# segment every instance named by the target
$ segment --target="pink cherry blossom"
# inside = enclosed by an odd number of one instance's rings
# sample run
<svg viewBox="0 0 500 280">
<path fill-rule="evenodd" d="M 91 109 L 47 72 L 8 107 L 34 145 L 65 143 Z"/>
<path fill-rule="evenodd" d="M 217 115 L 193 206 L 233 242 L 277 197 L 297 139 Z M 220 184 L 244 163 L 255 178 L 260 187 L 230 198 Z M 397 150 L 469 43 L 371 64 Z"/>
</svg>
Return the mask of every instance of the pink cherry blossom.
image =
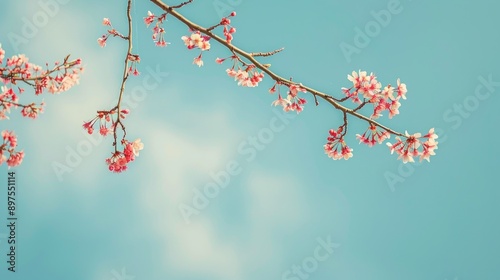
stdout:
<svg viewBox="0 0 500 280">
<path fill-rule="evenodd" d="M 399 108 L 402 104 L 398 101 L 402 98 L 405 99 L 406 89 L 406 85 L 402 84 L 398 78 L 397 82 L 399 87 L 395 88 L 390 85 L 383 87 L 374 74 L 367 75 L 367 71 L 360 71 L 357 72 L 353 71 L 351 75 L 348 75 L 348 80 L 352 82 L 353 86 L 350 88 L 342 88 L 342 92 L 346 95 L 346 99 L 350 99 L 355 103 L 364 105 L 363 102 L 373 104 L 373 112 L 370 118 L 372 119 L 376 119 L 382 116 L 384 111 L 389 111 L 389 119 L 393 118 L 395 115 L 399 114 Z M 393 96 L 396 89 L 397 91 L 397 96 Z M 364 101 L 361 101 L 359 95 L 361 95 Z"/>
<path fill-rule="evenodd" d="M 106 159 L 105 161 L 108 166 L 109 170 L 115 173 L 119 173 L 128 169 L 127 164 L 135 160 L 135 157 L 139 156 L 139 151 L 143 149 L 144 145 L 141 143 L 141 139 L 137 139 L 133 142 L 130 142 L 124 139 L 122 142 L 123 147 L 123 151 L 118 151 L 113 152 L 111 157 Z"/>
<path fill-rule="evenodd" d="M 203 41 L 199 43 L 198 46 L 202 51 L 205 51 L 210 49 L 210 42 L 208 41 Z"/>
<path fill-rule="evenodd" d="M 144 144 L 142 143 L 140 138 L 139 138 L 135 140 L 135 141 L 131 143 L 133 150 L 133 152 L 135 156 L 139 156 L 139 151 L 143 149 L 144 148 Z"/>
<path fill-rule="evenodd" d="M 192 33 L 191 34 L 188 38 L 188 36 L 182 36 L 181 38 L 188 49 L 192 50 L 190 49 L 198 48 L 202 51 L 206 51 L 210 49 L 210 37 L 202 35 L 199 31 L 197 31 Z"/>
<path fill-rule="evenodd" d="M 289 86 L 289 91 L 288 95 L 292 98 L 295 98 L 297 96 L 298 92 L 307 92 L 303 87 L 302 89 L 302 84 L 296 85 L 298 84 L 293 84 Z"/>
<path fill-rule="evenodd" d="M 3 60 L 5 56 L 5 52 L 2 48 L 1 43 L 0 46 L 0 64 L 4 63 L 3 62 Z"/>
<path fill-rule="evenodd" d="M 385 98 L 383 99 L 387 99 L 394 100 L 395 99 L 393 95 L 394 89 L 391 85 L 388 85 L 382 90 L 381 95 Z"/>
<path fill-rule="evenodd" d="M 147 27 L 149 27 L 150 24 L 154 22 L 155 18 L 155 15 L 149 11 L 148 12 L 148 16 L 146 17 L 144 17 L 144 21 Z"/>
<path fill-rule="evenodd" d="M 0 165 L 6 162 L 8 167 L 9 168 L 17 166 L 21 164 L 24 157 L 24 152 L 22 151 L 16 152 L 15 149 L 17 146 L 17 138 L 13 131 L 3 130 L 1 134 L 3 140 L 0 146 Z M 6 156 L 7 152 L 9 155 L 9 157 Z"/>
<path fill-rule="evenodd" d="M 385 140 L 390 138 L 390 133 L 387 131 L 378 131 L 376 126 L 374 124 L 370 124 L 369 128 L 361 135 L 357 134 L 356 138 L 360 140 L 360 143 L 366 144 L 370 147 L 374 146 L 376 143 L 380 144 Z"/>
<path fill-rule="evenodd" d="M 397 142 L 393 144 L 389 143 L 386 143 L 390 149 L 391 153 L 395 152 L 399 155 L 398 159 L 400 159 L 405 163 L 410 162 L 414 162 L 414 157 L 420 156 L 420 161 L 424 160 L 430 161 L 430 156 L 435 154 L 434 150 L 437 149 L 438 142 L 434 141 L 439 137 L 434 133 L 434 129 L 432 127 L 427 134 L 422 137 L 420 133 L 416 133 L 411 135 L 405 132 L 405 136 L 406 140 L 403 141 L 400 137 L 396 137 Z M 428 139 L 424 142 L 420 139 L 424 139 L 426 138 Z"/>
<path fill-rule="evenodd" d="M 399 108 L 401 105 L 398 100 L 393 100 L 390 105 L 389 110 L 389 118 L 391 118 L 398 114 L 399 114 Z"/>
<path fill-rule="evenodd" d="M 366 80 L 366 71 L 361 71 L 360 69 L 359 74 L 357 72 L 353 71 L 351 75 L 348 75 L 348 81 L 349 79 L 352 83 L 353 81 L 353 87 L 356 88 L 360 88 L 361 84 Z"/>
<path fill-rule="evenodd" d="M 18 152 L 12 152 L 6 162 L 10 170 L 11 167 L 19 166 L 22 162 L 24 158 L 24 152 L 22 151 Z"/>
<path fill-rule="evenodd" d="M 9 131 L 5 130 L 1 132 L 1 135 L 3 139 L 3 143 L 6 144 L 8 144 L 11 148 L 15 148 L 17 145 L 17 138 L 13 131 Z"/>
<path fill-rule="evenodd" d="M 202 58 L 200 53 L 200 56 L 196 57 L 193 62 L 193 64 L 195 64 L 200 67 L 204 65 L 203 64 Z"/>
<path fill-rule="evenodd" d="M 107 26 L 111 26 L 111 23 L 109 19 L 108 18 L 104 18 L 102 24 Z"/>
<path fill-rule="evenodd" d="M 232 77 L 236 77 L 237 73 L 238 72 L 233 69 L 227 69 L 226 71 L 228 75 L 228 76 Z"/>
<path fill-rule="evenodd" d="M 400 83 L 400 79 L 398 77 L 397 82 L 397 92 L 398 90 L 397 96 L 402 98 L 405 99 L 406 99 L 407 88 L 405 83 Z"/>
<path fill-rule="evenodd" d="M 161 47 L 165 47 L 169 44 L 171 43 L 166 42 L 166 41 L 162 39 L 158 41 L 155 43 L 156 46 Z"/>
<path fill-rule="evenodd" d="M 106 43 L 107 37 L 102 37 L 97 39 L 98 44 L 102 47 L 105 47 L 106 45 Z"/>
<path fill-rule="evenodd" d="M 105 136 L 113 133 L 113 131 L 109 128 L 104 125 L 101 125 L 99 131 L 100 135 Z"/>
<path fill-rule="evenodd" d="M 340 127 L 336 130 L 331 129 L 329 132 L 329 136 L 327 139 L 328 142 L 324 146 L 325 153 L 331 158 L 335 160 L 342 159 L 347 160 L 353 156 L 352 151 L 354 150 L 347 145 L 344 140 L 343 129 L 344 128 Z"/>
<path fill-rule="evenodd" d="M 272 102 L 272 105 L 277 106 L 283 106 L 281 107 L 285 108 L 290 104 L 292 103 L 287 99 L 283 99 L 279 93 L 278 98 L 278 99 Z"/>
</svg>

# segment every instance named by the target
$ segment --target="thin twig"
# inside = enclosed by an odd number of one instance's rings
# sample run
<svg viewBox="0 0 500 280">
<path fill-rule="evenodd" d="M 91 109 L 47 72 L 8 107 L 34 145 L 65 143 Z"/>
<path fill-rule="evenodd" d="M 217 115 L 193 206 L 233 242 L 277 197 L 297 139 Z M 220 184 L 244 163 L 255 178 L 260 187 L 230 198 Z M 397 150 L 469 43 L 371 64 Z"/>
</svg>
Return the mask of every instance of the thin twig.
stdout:
<svg viewBox="0 0 500 280">
<path fill-rule="evenodd" d="M 264 56 L 262 57 L 269 56 L 270 56 L 280 52 L 284 50 L 283 46 L 282 48 L 269 52 L 264 52 L 266 53 L 262 52 L 252 53 L 249 54 L 254 57 L 259 56 Z"/>
<path fill-rule="evenodd" d="M 114 142 L 115 152 L 117 152 L 117 135 L 116 131 L 119 124 L 124 132 L 123 139 L 125 138 L 125 128 L 121 121 L 120 116 L 120 111 L 121 103 L 125 87 L 126 82 L 128 78 L 129 74 L 128 72 L 129 68 L 128 64 L 129 60 L 129 56 L 131 53 L 133 45 L 132 44 L 132 25 L 131 8 L 131 4 L 132 0 L 128 0 L 127 10 L 128 26 L 128 35 L 125 40 L 128 40 L 128 49 L 125 57 L 123 77 L 120 90 L 118 102 L 116 106 L 117 110 L 117 119 L 113 129 Z"/>
</svg>

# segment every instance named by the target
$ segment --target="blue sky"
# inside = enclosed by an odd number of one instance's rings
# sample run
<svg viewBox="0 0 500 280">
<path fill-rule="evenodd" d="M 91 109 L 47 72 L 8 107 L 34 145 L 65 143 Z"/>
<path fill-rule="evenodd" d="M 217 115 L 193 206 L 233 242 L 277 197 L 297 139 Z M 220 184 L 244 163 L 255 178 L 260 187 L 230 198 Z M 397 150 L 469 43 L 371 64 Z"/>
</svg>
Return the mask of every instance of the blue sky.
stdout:
<svg viewBox="0 0 500 280">
<path fill-rule="evenodd" d="M 108 17 L 116 28 L 125 32 L 125 1 L 30 1 L 4 1 L 0 10 L 0 41 L 8 56 L 24 52 L 37 64 L 63 59 L 68 53 L 83 60 L 86 69 L 78 86 L 59 96 L 43 95 L 47 111 L 35 121 L 23 118 L 14 110 L 10 120 L 0 122 L 0 130 L 15 129 L 27 157 L 17 169 L 18 189 L 17 273 L 6 271 L 6 226 L 0 227 L 1 279 L 204 279 L 387 279 L 498 279 L 500 272 L 500 225 L 498 221 L 500 191 L 494 185 L 500 151 L 494 126 L 500 119 L 496 105 L 500 89 L 498 11 L 500 4 L 492 0 L 470 2 L 393 0 L 327 1 L 257 1 L 239 0 L 197 1 L 181 10 L 184 15 L 203 26 L 212 25 L 234 9 L 238 14 L 231 22 L 237 30 L 233 43 L 244 50 L 260 52 L 285 47 L 283 53 L 263 59 L 277 74 L 330 94 L 340 94 L 340 87 L 349 86 L 347 74 L 360 69 L 375 73 L 383 84 L 395 84 L 397 77 L 408 85 L 408 99 L 401 104 L 400 115 L 391 120 L 384 116 L 380 121 L 399 131 L 426 132 L 433 126 L 440 135 L 438 152 L 429 163 L 403 165 L 384 145 L 369 148 L 358 144 L 354 135 L 367 129 L 365 123 L 351 118 L 347 142 L 355 151 L 350 161 L 333 161 L 322 152 L 328 130 L 340 126 L 341 114 L 323 102 L 316 108 L 310 95 L 303 114 L 287 116 L 269 104 L 276 98 L 267 92 L 274 83 L 266 76 L 258 88 L 241 88 L 225 73 L 228 64 L 216 65 L 214 59 L 231 55 L 213 41 L 211 50 L 204 54 L 205 65 L 201 69 L 191 63 L 197 52 L 187 50 L 179 37 L 188 34 L 187 28 L 171 17 L 166 24 L 168 48 L 156 48 L 142 20 L 149 10 L 159 15 L 161 11 L 148 1 L 135 1 L 132 14 L 134 21 L 134 52 L 141 55 L 140 76 L 128 81 L 126 93 L 131 111 L 126 123 L 129 139 L 141 138 L 146 148 L 124 174 L 111 174 L 103 161 L 112 150 L 110 138 L 89 138 L 80 127 L 83 122 L 91 119 L 96 110 L 111 108 L 117 97 L 126 42 L 111 38 L 103 49 L 95 41 L 106 31 L 101 18 Z M 201 199 L 195 194 L 214 184 L 226 185 L 210 198 Z M 194 207 L 193 202 L 209 205 L 191 214 L 188 224 L 179 207 Z M 251 137 L 266 137 L 259 149 L 250 146 Z M 155 86 L 143 92 L 145 79 L 155 80 Z M 68 172 L 56 174 L 54 165 L 67 165 Z M 35 31 L 27 32 L 25 25 L 38 20 Z M 7 167 L 1 166 L 0 181 L 6 182 Z M 357 50 L 349 55 L 340 47 L 348 45 Z M 20 101 L 34 100 L 28 90 Z M 215 181 L 227 172 L 226 184 Z M 6 199 L 0 199 L 0 208 L 6 209 Z M 0 221 L 7 222 L 4 210 Z"/>
</svg>

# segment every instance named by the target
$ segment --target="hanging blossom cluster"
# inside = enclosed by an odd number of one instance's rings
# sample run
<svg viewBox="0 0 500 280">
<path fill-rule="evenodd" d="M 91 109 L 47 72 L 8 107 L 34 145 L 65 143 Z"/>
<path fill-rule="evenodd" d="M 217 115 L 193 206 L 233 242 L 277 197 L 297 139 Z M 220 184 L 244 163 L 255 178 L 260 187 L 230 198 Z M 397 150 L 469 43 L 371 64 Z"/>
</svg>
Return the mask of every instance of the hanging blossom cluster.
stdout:
<svg viewBox="0 0 500 280">
<path fill-rule="evenodd" d="M 329 135 L 327 139 L 328 142 L 324 146 L 325 153 L 331 158 L 335 160 L 342 159 L 346 160 L 353 156 L 352 151 L 354 150 L 347 145 L 344 140 L 345 133 L 344 132 L 344 125 L 335 130 L 331 129 L 329 132 Z"/>
<path fill-rule="evenodd" d="M 166 21 L 167 12 L 159 16 L 155 16 L 154 14 L 149 11 L 148 12 L 148 16 L 144 18 L 144 22 L 148 28 L 153 22 L 157 21 L 156 22 L 156 23 L 152 30 L 153 33 L 152 38 L 156 45 L 156 46 L 161 47 L 166 47 L 166 46 L 171 43 L 166 42 L 164 37 L 165 31 L 165 30 L 162 26 L 163 22 Z"/>
<path fill-rule="evenodd" d="M 230 57 L 233 61 L 233 66 L 227 69 L 226 72 L 228 76 L 234 78 L 235 81 L 238 81 L 238 85 L 245 87 L 256 87 L 263 80 L 264 76 L 263 72 L 259 72 L 255 65 L 243 63 L 237 56 L 232 56 Z M 222 64 L 227 58 L 223 59 L 217 58 L 216 61 L 218 64 Z"/>
<path fill-rule="evenodd" d="M 79 83 L 80 76 L 84 69 L 81 65 L 80 59 L 70 61 L 68 56 L 61 62 L 55 62 L 51 69 L 47 62 L 44 67 L 30 62 L 28 57 L 23 54 L 14 55 L 6 59 L 5 52 L 0 43 L 0 81 L 3 85 L 0 88 L 0 120 L 8 120 L 11 109 L 20 109 L 21 116 L 34 119 L 44 112 L 45 101 L 38 104 L 33 103 L 21 104 L 20 97 L 25 91 L 24 86 L 33 87 L 35 95 L 39 95 L 46 91 L 52 94 L 58 94 L 66 91 Z M 5 130 L 1 132 L 4 142 L 0 147 L 0 165 L 6 162 L 9 167 L 17 166 L 21 163 L 24 157 L 24 153 L 13 150 L 17 145 L 17 139 L 14 132 Z M 10 153 L 7 160 L 5 152 Z"/>
<path fill-rule="evenodd" d="M 384 142 L 385 140 L 390 138 L 390 133 L 387 131 L 381 131 L 372 123 L 370 123 L 369 127 L 362 135 L 358 134 L 355 137 L 361 141 L 359 142 L 365 144 L 371 147 L 375 146 L 376 143 L 380 144 Z"/>
<path fill-rule="evenodd" d="M 230 24 L 231 22 L 230 17 L 232 17 L 236 16 L 236 12 L 233 11 L 228 17 L 225 17 L 221 19 L 220 23 L 216 26 L 215 27 L 219 26 L 223 26 L 223 33 L 227 43 L 230 45 L 233 39 L 233 35 L 236 31 L 236 29 L 232 26 Z"/>
<path fill-rule="evenodd" d="M 144 145 L 141 143 L 141 139 L 137 139 L 133 142 L 130 142 L 124 139 L 122 139 L 121 143 L 123 147 L 123 151 L 115 151 L 112 156 L 106 159 L 105 161 L 108 166 L 109 170 L 115 173 L 119 173 L 127 169 L 127 164 L 134 160 L 136 156 L 139 156 L 139 151 L 143 149 Z"/>
<path fill-rule="evenodd" d="M 2 165 L 5 161 L 9 169 L 16 166 L 21 164 L 24 157 L 24 151 L 15 151 L 17 144 L 17 138 L 14 132 L 5 130 L 0 133 L 3 141 L 0 147 L 0 165 Z M 5 155 L 8 154 L 8 157 Z"/>
<path fill-rule="evenodd" d="M 406 140 L 402 140 L 400 137 L 396 137 L 396 143 L 392 144 L 387 142 L 387 146 L 390 148 L 391 154 L 395 151 L 399 155 L 398 159 L 400 159 L 405 163 L 410 162 L 414 162 L 414 157 L 419 157 L 420 161 L 425 160 L 430 161 L 430 156 L 435 154 L 434 150 L 437 149 L 438 142 L 435 140 L 439 137 L 435 133 L 433 127 L 428 133 L 423 136 L 419 132 L 412 135 L 405 131 Z"/>
<path fill-rule="evenodd" d="M 135 54 L 128 54 L 128 61 L 132 62 L 131 63 L 130 67 L 129 65 L 128 73 L 134 75 L 134 76 L 138 76 L 140 73 L 137 69 L 137 63 L 140 63 L 140 59 L 139 55 Z"/>
<path fill-rule="evenodd" d="M 302 87 L 302 84 L 289 84 L 285 85 L 288 89 L 287 93 L 286 98 L 282 98 L 280 91 L 279 93 L 280 87 L 284 84 L 278 81 L 269 91 L 272 94 L 278 90 L 278 99 L 272 102 L 272 105 L 277 106 L 282 106 L 285 112 L 293 111 L 297 112 L 297 114 L 303 111 L 304 104 L 308 103 L 305 99 L 298 96 L 299 92 L 307 93 L 307 90 Z"/>
<path fill-rule="evenodd" d="M 94 127 L 98 122 L 99 134 L 103 137 L 114 134 L 119 123 L 114 120 L 119 116 L 122 121 L 131 112 L 127 109 L 122 109 L 118 112 L 117 106 L 111 110 L 107 111 L 99 111 L 92 121 L 84 122 L 83 127 L 89 134 L 93 134 L 95 132 Z M 136 139 L 133 143 L 126 140 L 125 135 L 121 142 L 124 151 L 115 150 L 110 157 L 105 160 L 109 170 L 116 173 L 119 173 L 127 169 L 127 164 L 134 160 L 136 156 L 139 156 L 139 151 L 143 149 L 144 146 L 140 139 Z"/>
<path fill-rule="evenodd" d="M 126 139 L 126 131 L 123 122 L 130 112 L 128 109 L 120 109 L 120 100 L 117 105 L 110 110 L 104 110 L 98 111 L 95 117 L 91 121 L 84 122 L 83 127 L 89 134 L 93 134 L 97 129 L 102 137 L 113 135 L 114 143 L 113 141 L 114 150 L 109 158 L 105 158 L 105 162 L 111 172 L 118 173 L 127 170 L 127 165 L 135 159 L 139 155 L 139 151 L 143 149 L 144 145 L 139 138 L 132 142 Z M 111 36 L 120 38 L 129 42 L 129 48 L 127 52 L 125 63 L 125 73 L 122 81 L 122 85 L 120 93 L 121 98 L 126 81 L 130 75 L 138 76 L 140 73 L 137 68 L 137 65 L 141 60 L 139 55 L 131 53 L 132 46 L 131 43 L 132 32 L 130 29 L 127 37 L 113 28 L 111 22 L 108 18 L 103 18 L 102 25 L 111 27 L 106 33 L 96 40 L 101 47 L 105 47 L 108 39 Z M 166 46 L 163 35 L 165 32 L 161 24 L 166 18 L 166 13 L 158 18 L 149 12 L 147 18 L 145 18 L 145 22 L 148 26 L 155 20 L 159 21 L 153 29 L 153 38 L 158 46 Z M 121 128 L 123 132 L 123 136 L 120 142 L 121 146 L 121 151 L 118 147 L 117 142 L 117 128 Z"/>
<path fill-rule="evenodd" d="M 93 134 L 96 130 L 94 128 L 96 124 L 100 135 L 104 137 L 108 135 L 115 135 L 118 124 L 119 125 L 123 126 L 122 122 L 130 112 L 128 109 L 120 109 L 119 112 L 117 106 L 111 110 L 107 111 L 98 111 L 96 116 L 92 120 L 85 122 L 82 126 L 89 134 Z M 144 146 L 140 138 L 132 142 L 126 140 L 124 134 L 121 144 L 124 151 L 115 150 L 110 157 L 105 160 L 109 170 L 116 173 L 119 173 L 127 169 L 127 164 L 134 160 L 136 156 L 139 156 L 139 151 L 143 149 Z M 116 143 L 114 143 L 115 147 Z"/>
</svg>

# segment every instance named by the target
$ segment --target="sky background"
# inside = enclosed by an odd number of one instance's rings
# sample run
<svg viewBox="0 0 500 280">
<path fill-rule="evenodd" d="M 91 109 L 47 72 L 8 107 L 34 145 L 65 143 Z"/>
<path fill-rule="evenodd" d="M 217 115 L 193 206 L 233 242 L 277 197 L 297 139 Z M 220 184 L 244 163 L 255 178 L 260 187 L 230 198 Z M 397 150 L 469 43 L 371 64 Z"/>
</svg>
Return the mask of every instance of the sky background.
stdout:
<svg viewBox="0 0 500 280">
<path fill-rule="evenodd" d="M 237 13 L 231 24 L 237 29 L 233 43 L 244 50 L 262 52 L 284 47 L 283 53 L 260 60 L 279 75 L 339 97 L 341 87 L 351 86 L 346 75 L 360 69 L 375 73 L 382 84 L 395 84 L 398 77 L 407 84 L 408 93 L 398 116 L 391 120 L 384 116 L 379 120 L 398 131 L 423 132 L 434 126 L 439 135 L 439 148 L 430 163 L 402 165 L 384 144 L 369 148 L 358 144 L 354 136 L 365 131 L 367 124 L 350 118 L 347 142 L 354 150 L 354 157 L 346 161 L 332 161 L 322 150 L 329 129 L 339 127 L 342 115 L 322 101 L 316 108 L 310 95 L 303 113 L 282 121 L 281 109 L 270 106 L 275 97 L 267 92 L 274 82 L 266 76 L 257 88 L 241 88 L 224 73 L 229 64 L 217 65 L 214 58 L 231 54 L 213 41 L 211 50 L 204 54 L 205 66 L 199 68 L 191 62 L 198 52 L 186 50 L 180 37 L 189 33 L 186 27 L 172 17 L 166 24 L 168 48 L 156 48 L 142 20 L 149 10 L 158 15 L 162 11 L 147 0 L 133 0 L 134 52 L 141 55 L 140 76 L 129 79 L 125 94 L 130 97 L 131 115 L 125 120 L 129 139 L 141 138 L 145 148 L 124 174 L 112 174 L 103 161 L 112 150 L 111 139 L 96 137 L 91 141 L 80 126 L 99 110 L 111 108 L 118 97 L 126 41 L 110 38 L 104 49 L 96 41 L 107 29 L 100 22 L 107 16 L 118 30 L 125 32 L 126 1 L 68 0 L 8 1 L 0 5 L 0 41 L 8 56 L 24 52 L 37 65 L 60 60 L 68 54 L 82 59 L 85 69 L 79 85 L 56 97 L 46 93 L 38 99 L 28 88 L 20 100 L 27 103 L 44 98 L 47 111 L 36 120 L 25 119 L 14 109 L 8 121 L 0 121 L 0 130 L 15 130 L 26 156 L 17 173 L 17 273 L 7 272 L 7 228 L 0 226 L 0 279 L 146 280 L 167 279 L 211 280 L 290 279 L 435 280 L 500 279 L 500 240 L 498 172 L 500 149 L 496 142 L 500 85 L 498 16 L 500 2 L 491 0 L 461 1 L 400 0 L 399 4 L 387 0 L 331 1 L 285 1 L 243 0 L 197 1 L 181 10 L 184 15 L 203 26 L 213 25 L 234 9 Z M 211 174 L 223 172 L 229 163 L 237 162 L 240 172 L 187 223 L 178 206 L 193 205 L 194 193 L 212 182 Z M 307 265 L 322 240 L 329 239 L 338 247 L 305 276 L 286 274 L 295 265 Z M 249 148 L 248 139 L 269 131 L 271 121 L 283 126 L 251 159 L 240 147 Z M 355 44 L 356 30 L 373 26 L 377 12 L 398 6 L 389 20 L 371 31 L 367 44 Z M 0 194 L 1 224 L 6 224 L 6 178 L 8 170 L 5 164 L 0 167 Z M 157 86 L 138 98 L 131 90 L 140 88 L 156 69 L 167 74 L 158 79 Z M 487 98 L 478 99 L 474 94 L 482 79 L 494 81 Z M 348 57 L 339 46 L 349 44 L 359 50 Z M 31 34 L 22 31 L 24 25 L 35 20 L 39 23 Z M 78 161 L 67 161 L 71 151 L 83 151 Z M 53 166 L 66 165 L 69 171 L 58 175 Z M 466 109 L 462 115 L 455 111 L 458 105 Z M 46 11 L 40 3 L 51 3 Z M 487 86 L 479 92 L 488 94 Z"/>
</svg>

